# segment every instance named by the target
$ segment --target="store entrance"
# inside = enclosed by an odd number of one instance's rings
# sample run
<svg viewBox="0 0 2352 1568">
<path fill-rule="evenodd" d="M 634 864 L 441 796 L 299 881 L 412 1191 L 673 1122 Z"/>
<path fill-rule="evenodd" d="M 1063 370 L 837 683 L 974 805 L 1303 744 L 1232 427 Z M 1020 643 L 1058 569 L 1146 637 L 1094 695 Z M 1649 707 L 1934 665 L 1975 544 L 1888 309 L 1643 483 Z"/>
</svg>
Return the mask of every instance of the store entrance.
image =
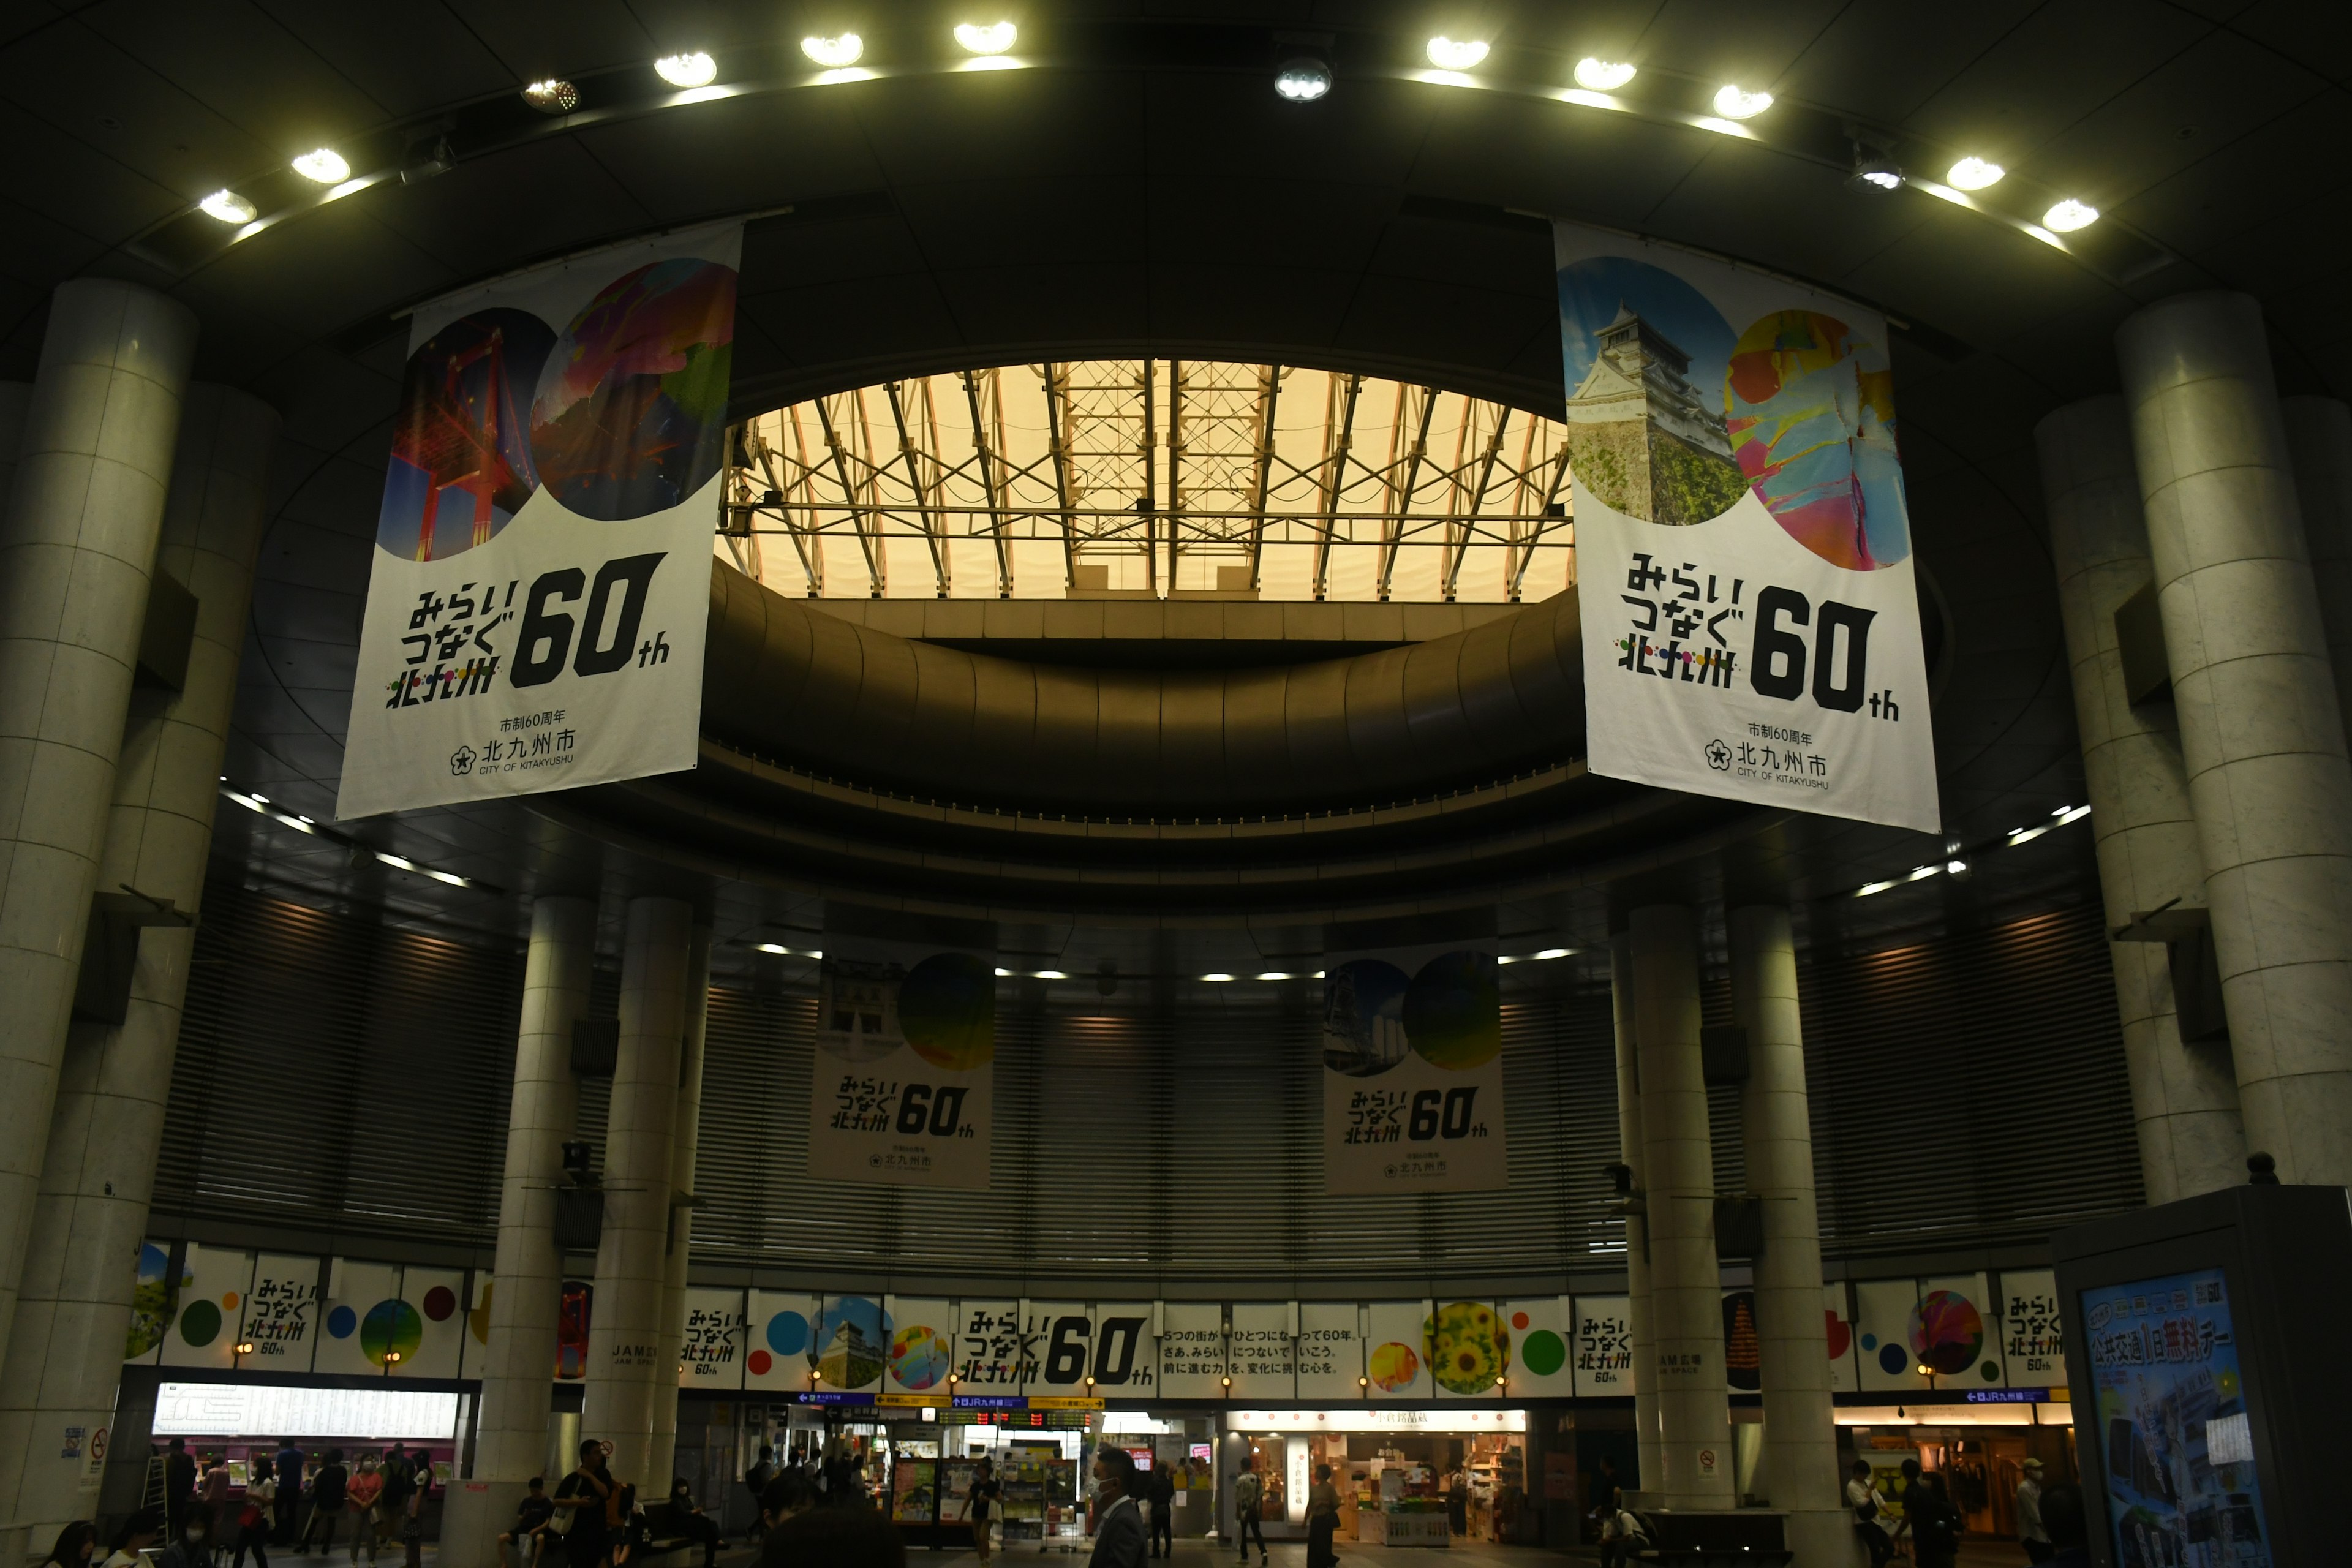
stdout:
<svg viewBox="0 0 2352 1568">
<path fill-rule="evenodd" d="M 1262 1482 L 1261 1523 L 1268 1537 L 1305 1538 L 1308 1496 L 1320 1467 L 1328 1465 L 1340 1500 L 1338 1541 L 1393 1545 L 1443 1545 L 1456 1542 L 1516 1542 L 1538 1539 L 1540 1509 L 1527 1497 L 1525 1412 L 1484 1410 L 1466 1419 L 1441 1411 L 1236 1412 L 1228 1441 L 1233 1469 L 1249 1457 Z"/>
</svg>

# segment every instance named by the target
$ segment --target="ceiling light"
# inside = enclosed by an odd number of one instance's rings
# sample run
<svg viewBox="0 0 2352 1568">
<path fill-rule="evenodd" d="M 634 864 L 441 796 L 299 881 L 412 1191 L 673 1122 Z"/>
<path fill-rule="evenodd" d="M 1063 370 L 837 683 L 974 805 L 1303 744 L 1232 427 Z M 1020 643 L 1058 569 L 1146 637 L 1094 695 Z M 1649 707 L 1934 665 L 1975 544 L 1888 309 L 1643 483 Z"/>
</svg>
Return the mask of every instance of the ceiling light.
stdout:
<svg viewBox="0 0 2352 1568">
<path fill-rule="evenodd" d="M 1971 192 L 1987 188 L 2001 180 L 2007 173 L 2002 165 L 1972 155 L 1962 157 L 1948 170 L 1947 183 L 1956 189 Z"/>
<path fill-rule="evenodd" d="M 2090 814 L 2092 809 L 2089 805 L 2062 809 L 2053 814 L 2057 825 L 2068 825 Z"/>
<path fill-rule="evenodd" d="M 1859 897 L 1871 896 L 1888 889 L 1897 885 L 1894 880 L 1870 882 L 1857 889 L 1855 896 Z"/>
<path fill-rule="evenodd" d="M 2056 233 L 2068 233 L 2082 229 L 2095 222 L 2101 215 L 2096 208 L 2074 198 L 2065 198 L 2052 205 L 2043 216 L 2042 226 Z"/>
<path fill-rule="evenodd" d="M 1050 970 L 1034 972 L 1033 978 L 1043 980 L 1063 980 L 1069 977 L 1065 972 Z"/>
<path fill-rule="evenodd" d="M 666 82 L 679 89 L 693 89 L 708 85 L 715 79 L 718 71 L 715 61 L 708 52 L 696 51 L 660 58 L 654 64 L 655 72 Z"/>
<path fill-rule="evenodd" d="M 1589 57 L 1579 61 L 1574 69 L 1574 78 L 1580 86 L 1597 91 L 1612 91 L 1629 83 L 1636 75 L 1636 68 L 1629 63 L 1606 61 Z"/>
<path fill-rule="evenodd" d="M 522 90 L 523 99 L 531 107 L 542 112 L 558 115 L 567 113 L 577 108 L 581 98 L 578 89 L 572 82 L 559 79 L 546 79 L 530 83 Z"/>
<path fill-rule="evenodd" d="M 1199 979 L 1206 983 L 1228 983 L 1234 980 L 1234 976 L 1229 973 L 1220 973 L 1202 974 Z"/>
<path fill-rule="evenodd" d="M 1564 948 L 1554 948 L 1539 951 L 1532 956 L 1538 961 L 1554 960 L 1570 955 L 1574 950 Z"/>
<path fill-rule="evenodd" d="M 1865 194 L 1884 194 L 1902 188 L 1904 178 L 1901 170 L 1892 160 L 1882 155 L 1864 155 L 1858 152 L 1848 183 L 1850 187 Z"/>
<path fill-rule="evenodd" d="M 1327 95 L 1332 87 L 1332 73 L 1328 64 L 1319 58 L 1301 58 L 1286 62 L 1278 70 L 1273 85 L 1278 95 L 1290 101 L 1304 102 L 1317 100 Z"/>
<path fill-rule="evenodd" d="M 199 204 L 200 211 L 222 222 L 240 225 L 253 221 L 258 212 L 255 204 L 248 199 L 228 189 L 220 189 L 203 198 Z"/>
<path fill-rule="evenodd" d="M 1485 40 L 1454 40 L 1441 35 L 1431 38 L 1427 45 L 1427 57 L 1433 65 L 1448 70 L 1467 70 L 1480 64 L 1487 57 L 1489 47 Z"/>
<path fill-rule="evenodd" d="M 860 36 L 850 31 L 833 37 L 805 37 L 801 42 L 802 51 L 814 63 L 831 69 L 854 65 L 862 56 L 863 43 Z"/>
<path fill-rule="evenodd" d="M 1012 47 L 1017 37 L 1017 26 L 1010 20 L 1001 20 L 990 25 L 960 24 L 954 28 L 954 36 L 959 45 L 970 53 L 980 56 L 995 56 L 1004 54 Z"/>
<path fill-rule="evenodd" d="M 317 183 L 327 184 L 338 184 L 349 178 L 351 172 L 347 160 L 331 149 L 321 147 L 295 158 L 291 165 L 295 172 Z"/>
<path fill-rule="evenodd" d="M 1761 114 L 1771 107 L 1774 100 L 1769 91 L 1748 92 L 1734 85 L 1726 85 L 1719 89 L 1713 99 L 1713 106 L 1717 115 L 1734 121 L 1747 120 Z"/>
<path fill-rule="evenodd" d="M 1262 982 L 1276 982 L 1286 981 L 1293 977 L 1286 972 L 1268 972 L 1257 974 L 1255 978 Z"/>
<path fill-rule="evenodd" d="M 1955 858 L 1948 861 L 1946 866 L 1947 872 L 1956 876 L 1966 873 L 1969 868 L 1968 864 L 1965 860 Z"/>
</svg>

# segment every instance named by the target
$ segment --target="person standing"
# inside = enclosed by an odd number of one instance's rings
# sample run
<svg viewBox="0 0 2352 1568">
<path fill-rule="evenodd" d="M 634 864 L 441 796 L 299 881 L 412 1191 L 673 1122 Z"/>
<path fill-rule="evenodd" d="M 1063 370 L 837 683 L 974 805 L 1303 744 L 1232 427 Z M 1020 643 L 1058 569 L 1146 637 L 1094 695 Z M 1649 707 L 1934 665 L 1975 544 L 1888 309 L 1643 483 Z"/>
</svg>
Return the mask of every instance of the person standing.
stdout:
<svg viewBox="0 0 2352 1568">
<path fill-rule="evenodd" d="M 1869 1557 L 1870 1568 L 1882 1568 L 1894 1555 L 1894 1543 L 1890 1533 L 1891 1521 L 1866 1460 L 1855 1460 L 1845 1486 L 1845 1497 L 1853 1515 L 1857 1537 Z"/>
<path fill-rule="evenodd" d="M 1467 1515 L 1470 1489 L 1466 1471 L 1458 1465 L 1449 1477 L 1446 1493 L 1446 1504 L 1450 1533 L 1455 1536 L 1465 1536 L 1468 1531 Z"/>
<path fill-rule="evenodd" d="M 415 1483 L 415 1465 L 404 1444 L 395 1442 L 380 1467 L 379 1473 L 383 1479 L 382 1507 L 388 1524 L 404 1516 L 409 1495 Z"/>
<path fill-rule="evenodd" d="M 1240 1562 L 1246 1563 L 1250 1536 L 1255 1534 L 1263 1565 L 1270 1561 L 1262 1526 L 1263 1481 L 1255 1472 L 1255 1454 L 1245 1454 L 1234 1483 L 1234 1497 L 1236 1515 L 1236 1531 Z"/>
<path fill-rule="evenodd" d="M 984 1566 L 991 1562 L 992 1521 L 996 1504 L 1002 1494 L 1001 1484 L 995 1479 L 992 1458 L 982 1457 L 976 1476 L 966 1490 L 967 1513 L 971 1522 L 975 1551 L 979 1563 Z"/>
<path fill-rule="evenodd" d="M 1156 1559 L 1163 1554 L 1172 1559 L 1172 1511 L 1175 1489 L 1173 1477 L 1168 1466 L 1161 1462 L 1154 1465 L 1146 1483 L 1149 1509 L 1150 1555 Z"/>
<path fill-rule="evenodd" d="M 617 1521 L 617 1488 L 607 1470 L 607 1461 L 601 1440 L 591 1438 L 581 1443 L 579 1466 L 560 1483 L 556 1494 L 559 1521 L 568 1509 L 570 1518 L 562 1530 L 568 1568 L 605 1568 L 611 1558 L 613 1528 Z"/>
<path fill-rule="evenodd" d="M 212 1510 L 215 1525 L 207 1542 L 216 1567 L 238 1533 L 235 1510 L 230 1507 L 233 1480 L 221 1450 L 205 1456 L 203 1474 L 198 1489 L 199 1500 Z"/>
<path fill-rule="evenodd" d="M 1307 1501 L 1307 1518 L 1309 1539 L 1307 1568 L 1335 1568 L 1339 1561 L 1332 1543 L 1340 1510 L 1340 1496 L 1332 1479 L 1332 1468 L 1327 1463 L 1317 1466 Z"/>
<path fill-rule="evenodd" d="M 196 1500 L 197 1470 L 194 1458 L 185 1452 L 185 1439 L 175 1436 L 169 1440 L 163 1464 L 164 1502 L 169 1538 L 175 1545 L 182 1536 L 182 1526 L 187 1512 Z"/>
<path fill-rule="evenodd" d="M 2030 1563 L 2039 1564 L 2047 1563 L 2054 1552 L 2050 1534 L 2043 1521 L 2042 1510 L 2043 1465 L 2038 1458 L 2028 1458 L 2021 1464 L 2022 1475 L 2017 1490 L 2016 1500 L 2020 1542 Z"/>
<path fill-rule="evenodd" d="M 273 1458 L 272 1470 L 277 1483 L 275 1544 L 290 1547 L 295 1543 L 299 1524 L 305 1456 L 290 1436 L 281 1439 L 280 1448 Z"/>
<path fill-rule="evenodd" d="M 307 1554 L 313 1534 L 321 1534 L 321 1552 L 331 1553 L 337 1521 L 345 1510 L 349 1473 L 343 1464 L 341 1447 L 330 1447 L 313 1476 L 310 1489 L 310 1510 L 296 1550 Z"/>
<path fill-rule="evenodd" d="M 268 1542 L 278 1486 L 270 1458 L 257 1453 L 252 1458 L 253 1471 L 246 1489 L 244 1501 L 238 1516 L 238 1533 L 232 1568 L 242 1568 L 249 1550 L 257 1568 L 268 1568 L 266 1548 Z"/>
<path fill-rule="evenodd" d="M 1906 1518 L 1910 1527 L 1916 1568 L 1956 1568 L 1960 1518 L 1945 1490 L 1940 1475 L 1933 1472 L 1915 1473 L 1916 1461 L 1906 1460 L 1905 1468 L 1909 1483 L 1904 1495 Z"/>
<path fill-rule="evenodd" d="M 373 1456 L 362 1455 L 357 1470 L 350 1479 L 345 1489 L 346 1506 L 354 1528 L 349 1550 L 351 1563 L 357 1565 L 363 1537 L 371 1566 L 375 1563 L 381 1534 L 381 1519 L 379 1508 L 385 1485 Z"/>
<path fill-rule="evenodd" d="M 765 1522 L 762 1498 L 779 1472 L 772 1445 L 762 1444 L 759 1447 L 755 1463 L 743 1474 L 742 1482 L 751 1494 L 755 1505 L 753 1521 L 748 1530 L 747 1543 L 756 1543 L 763 1533 Z"/>
<path fill-rule="evenodd" d="M 1097 1446 L 1092 1471 L 1096 1485 L 1096 1535 L 1087 1568 L 1138 1568 L 1149 1559 L 1145 1546 L 1147 1534 L 1137 1495 L 1140 1489 L 1134 1457 L 1125 1449 L 1107 1443 Z"/>
</svg>

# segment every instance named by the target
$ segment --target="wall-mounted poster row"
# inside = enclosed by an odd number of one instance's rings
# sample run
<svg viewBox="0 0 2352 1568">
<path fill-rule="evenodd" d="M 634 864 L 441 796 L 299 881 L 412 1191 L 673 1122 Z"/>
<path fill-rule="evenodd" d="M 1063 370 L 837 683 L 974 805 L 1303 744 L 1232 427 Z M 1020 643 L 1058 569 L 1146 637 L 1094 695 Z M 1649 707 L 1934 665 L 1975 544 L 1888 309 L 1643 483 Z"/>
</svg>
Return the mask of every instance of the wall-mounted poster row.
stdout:
<svg viewBox="0 0 2352 1568">
<path fill-rule="evenodd" d="M 1451 1401 L 1631 1395 L 1638 1382 L 1626 1297 L 1563 1295 L 1496 1300 L 1464 1295 L 1371 1302 L 1151 1302 L 940 1298 L 697 1287 L 689 1289 L 679 1386 L 942 1399 L 950 1394 L 1289 1401 Z M 221 1249 L 151 1241 L 142 1247 L 128 1361 L 186 1368 L 453 1378 L 480 1375 L 492 1289 L 488 1275 L 444 1268 Z M 1912 1394 L 2066 1385 L 2053 1276 L 2040 1269 L 1828 1284 L 1824 1289 L 1824 1349 L 1833 1392 Z M 1760 1353 L 1752 1291 L 1723 1294 L 1726 1368 L 1735 1393 L 1759 1386 Z M 581 1377 L 593 1297 L 588 1281 L 568 1280 L 562 1289 L 556 1380 Z"/>
</svg>

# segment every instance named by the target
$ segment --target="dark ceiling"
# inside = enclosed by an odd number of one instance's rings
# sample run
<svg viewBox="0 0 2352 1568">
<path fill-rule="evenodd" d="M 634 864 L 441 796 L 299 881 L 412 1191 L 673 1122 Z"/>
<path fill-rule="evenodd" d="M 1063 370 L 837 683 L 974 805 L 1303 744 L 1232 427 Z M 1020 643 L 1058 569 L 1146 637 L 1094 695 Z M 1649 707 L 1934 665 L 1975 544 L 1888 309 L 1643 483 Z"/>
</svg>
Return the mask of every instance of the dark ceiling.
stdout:
<svg viewBox="0 0 2352 1568">
<path fill-rule="evenodd" d="M 1858 295 L 1897 318 L 1896 384 L 1918 550 L 1951 627 L 1937 731 L 1948 838 L 1975 846 L 2080 798 L 2079 772 L 2031 433 L 2052 405 L 2114 386 L 2113 328 L 2141 301 L 2189 288 L 2241 288 L 2263 300 L 2286 388 L 2343 392 L 2347 314 L 2339 205 L 2352 11 L 2340 4 L 1840 3 L 1104 5 L 1016 7 L 1027 70 L 953 72 L 947 8 L 874 0 L 794 4 L 23 4 L 0 26 L 0 85 L 12 146 L 0 269 L 1 374 L 31 375 L 49 288 L 78 274 L 138 279 L 186 300 L 205 324 L 198 374 L 253 390 L 288 418 L 227 771 L 297 810 L 330 817 L 387 434 L 406 338 L 401 308 L 536 258 L 691 218 L 751 214 L 737 366 L 744 410 L 896 372 L 1138 350 L 1395 372 L 1549 409 L 1560 397 L 1548 241 L 1531 214 L 1554 214 L 1704 247 Z M 295 896 L 512 940 L 527 890 L 605 882 L 608 898 L 676 875 L 520 806 L 425 812 L 348 833 L 487 885 L 452 889 L 224 805 L 219 868 Z M 2063 832 L 1867 902 L 1832 896 L 1946 852 L 1931 837 L 1801 817 L 1692 868 L 1703 897 L 1767 874 L 1805 901 L 1814 942 L 1864 942 L 2092 896 L 2088 833 Z M 2077 195 L 2107 215 L 2068 255 L 1916 191 L 1860 197 L 1843 177 L 1849 132 L 1934 175 L 1960 151 L 2008 165 L 1993 197 L 2031 216 L 2046 195 Z M 1033 917 L 1005 926 L 1007 948 L 1072 958 L 1140 943 L 1132 963 L 1220 967 L 1292 939 L 1205 929 L 1178 944 Z M 457 156 L 449 173 L 307 207 L 285 160 L 323 142 L 373 173 L 442 133 Z M 824 925 L 814 893 L 696 879 L 728 942 Z M 1584 943 L 1605 925 L 1606 896 L 1591 888 L 1504 908 L 1505 931 Z M 1642 65 L 1631 115 L 1544 98 L 1587 52 Z M 1323 103 L 1291 106 L 1267 89 L 1271 63 L 1307 34 L 1328 35 L 1339 85 Z M 810 86 L 790 40 L 848 26 L 865 33 L 877 80 Z M 1680 123 L 1720 80 L 1769 88 L 1781 100 L 1748 142 Z M 1496 39 L 1483 89 L 1413 80 L 1421 39 L 1436 31 Z M 670 107 L 645 62 L 677 48 L 709 48 L 739 96 Z M 288 216 L 238 245 L 190 205 L 226 184 Z M 591 112 L 560 124 L 519 108 L 516 86 L 551 72 L 580 81 Z"/>
</svg>

